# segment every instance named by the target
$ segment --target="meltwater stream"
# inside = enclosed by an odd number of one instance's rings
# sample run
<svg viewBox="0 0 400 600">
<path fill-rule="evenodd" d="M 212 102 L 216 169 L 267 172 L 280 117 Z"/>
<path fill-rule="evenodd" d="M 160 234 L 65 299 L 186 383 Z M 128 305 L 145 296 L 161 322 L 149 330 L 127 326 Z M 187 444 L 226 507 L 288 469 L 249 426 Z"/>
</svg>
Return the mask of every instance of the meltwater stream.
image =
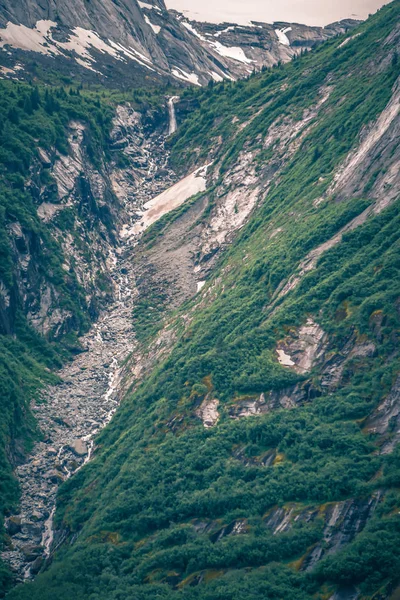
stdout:
<svg viewBox="0 0 400 600">
<path fill-rule="evenodd" d="M 175 108 L 175 103 L 180 100 L 178 96 L 174 96 L 168 99 L 169 117 L 169 135 L 170 135 L 174 134 L 177 130 L 177 124 Z"/>
<path fill-rule="evenodd" d="M 132 313 L 137 296 L 132 265 L 132 250 L 139 240 L 137 235 L 135 239 L 122 239 L 123 246 L 118 250 L 110 250 L 111 275 L 115 285 L 115 301 L 101 316 L 88 333 L 79 340 L 84 351 L 58 373 L 61 383 L 47 388 L 31 407 L 43 436 L 41 441 L 36 443 L 26 462 L 16 468 L 15 473 L 19 481 L 21 492 L 19 513 L 6 519 L 6 527 L 11 541 L 1 554 L 2 558 L 12 569 L 20 581 L 32 579 L 40 570 L 51 555 L 63 541 L 54 529 L 57 490 L 59 485 L 80 470 L 91 459 L 96 434 L 109 423 L 118 407 L 122 365 L 126 358 L 137 348 L 132 321 Z M 163 165 L 157 165 L 157 152 L 149 163 L 147 176 L 150 182 L 154 177 L 155 184 L 146 188 L 149 201 L 160 192 L 160 181 L 154 176 Z M 175 133 L 177 126 L 174 105 L 178 97 L 168 99 L 169 123 L 168 132 Z M 145 140 L 143 151 L 152 157 L 152 143 L 156 145 L 158 154 L 163 138 L 159 136 L 154 142 Z M 168 188 L 171 184 L 171 177 L 165 183 Z"/>
<path fill-rule="evenodd" d="M 118 269 L 115 275 L 119 298 L 81 340 L 84 352 L 79 355 L 59 373 L 63 383 L 46 389 L 40 402 L 36 402 L 32 408 L 44 438 L 41 442 L 36 443 L 32 453 L 27 462 L 16 469 L 21 488 L 20 513 L 8 519 L 7 528 L 13 528 L 12 546 L 1 555 L 19 575 L 21 579 L 29 579 L 37 573 L 58 543 L 53 530 L 56 497 L 58 485 L 73 475 L 89 461 L 94 447 L 94 437 L 110 421 L 118 406 L 118 388 L 123 360 L 135 349 L 135 340 L 131 318 L 134 300 L 134 281 L 129 281 L 124 268 L 123 276 Z"/>
</svg>

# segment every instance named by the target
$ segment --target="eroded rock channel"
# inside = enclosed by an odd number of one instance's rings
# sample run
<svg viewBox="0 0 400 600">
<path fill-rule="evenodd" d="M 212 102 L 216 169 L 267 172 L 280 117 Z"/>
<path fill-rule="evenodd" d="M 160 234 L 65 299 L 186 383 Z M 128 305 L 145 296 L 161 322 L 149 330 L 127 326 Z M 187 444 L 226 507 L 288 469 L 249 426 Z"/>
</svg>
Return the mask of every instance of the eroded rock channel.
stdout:
<svg viewBox="0 0 400 600">
<path fill-rule="evenodd" d="M 36 443 L 32 453 L 25 464 L 17 467 L 16 472 L 21 488 L 20 514 L 11 516 L 7 521 L 6 526 L 12 541 L 12 547 L 3 553 L 3 557 L 21 577 L 30 578 L 37 573 L 52 550 L 53 542 L 52 523 L 58 485 L 73 474 L 89 460 L 92 452 L 96 433 L 109 422 L 118 405 L 117 396 L 121 362 L 136 348 L 131 316 L 134 283 L 127 274 L 115 273 L 120 297 L 81 340 L 84 352 L 79 355 L 59 373 L 62 383 L 45 389 L 41 401 L 35 403 L 32 408 L 43 435 L 42 441 Z"/>
<path fill-rule="evenodd" d="M 137 345 L 133 328 L 132 313 L 137 297 L 133 264 L 133 254 L 139 242 L 141 232 L 127 236 L 121 229 L 120 247 L 110 251 L 107 261 L 114 284 L 114 299 L 88 333 L 80 339 L 83 351 L 59 372 L 60 384 L 46 388 L 31 407 L 42 435 L 25 463 L 15 468 L 21 491 L 19 513 L 6 518 L 6 528 L 10 541 L 1 556 L 20 580 L 32 579 L 40 570 L 60 542 L 54 534 L 53 524 L 58 486 L 75 473 L 90 460 L 94 447 L 96 434 L 109 423 L 119 404 L 122 364 L 130 355 L 135 362 Z M 127 155 L 142 156 L 141 178 L 127 170 L 113 170 L 114 190 L 123 202 L 131 227 L 146 212 L 145 203 L 157 198 L 164 190 L 168 190 L 177 178 L 172 170 L 167 167 L 168 155 L 163 151 L 165 136 L 159 136 L 146 142 L 141 141 L 137 114 L 129 108 L 119 107 L 115 121 L 113 135 L 115 144 L 123 144 Z M 165 176 L 161 178 L 158 173 L 161 167 Z M 176 127 L 175 115 L 170 115 Z M 161 151 L 163 160 L 158 160 Z M 138 138 L 141 145 L 138 149 Z"/>
</svg>

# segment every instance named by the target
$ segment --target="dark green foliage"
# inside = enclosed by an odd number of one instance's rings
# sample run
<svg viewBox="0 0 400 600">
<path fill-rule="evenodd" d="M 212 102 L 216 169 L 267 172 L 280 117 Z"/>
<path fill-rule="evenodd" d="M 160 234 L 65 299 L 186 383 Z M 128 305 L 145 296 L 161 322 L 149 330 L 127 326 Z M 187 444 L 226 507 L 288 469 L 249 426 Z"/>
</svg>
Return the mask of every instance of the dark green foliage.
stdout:
<svg viewBox="0 0 400 600">
<path fill-rule="evenodd" d="M 319 92 L 329 76 L 331 95 L 265 199 L 221 261 L 208 296 L 198 296 L 169 318 L 178 340 L 167 359 L 160 363 L 133 394 L 128 394 L 110 425 L 98 436 L 95 459 L 61 487 L 56 522 L 68 534 L 71 545 L 65 544 L 33 585 L 18 588 L 9 595 L 11 599 L 52 600 L 108 600 L 164 598 L 168 600 L 326 600 L 339 584 L 358 584 L 364 598 L 399 585 L 398 547 L 400 543 L 399 498 L 400 467 L 398 450 L 389 456 L 378 453 L 380 440 L 368 432 L 367 421 L 392 388 L 399 374 L 400 286 L 399 276 L 400 212 L 399 201 L 344 236 L 341 243 L 329 249 L 291 292 L 279 299 L 278 292 L 311 250 L 328 241 L 369 206 L 373 180 L 362 197 L 330 198 L 318 205 L 314 201 L 326 193 L 337 167 L 358 141 L 360 133 L 386 106 L 398 73 L 397 61 L 382 60 L 391 49 L 382 44 L 399 21 L 399 2 L 394 2 L 360 28 L 361 36 L 339 50 L 339 39 L 292 63 L 235 84 L 226 83 L 186 93 L 186 99 L 199 106 L 171 143 L 176 164 L 203 158 L 220 135 L 224 142 L 217 154 L 224 170 L 228 170 L 244 146 L 254 149 L 278 116 L 296 119 L 320 100 Z M 362 533 L 340 553 L 328 556 L 310 573 L 298 570 L 317 540 L 323 543 L 323 517 L 325 504 L 353 498 L 366 499 L 381 489 L 384 500 Z M 277 363 L 276 344 L 297 330 L 311 316 L 328 333 L 328 357 L 343 363 L 339 387 L 326 388 L 320 366 L 301 376 Z M 241 401 L 297 387 L 307 392 L 298 406 L 238 420 L 232 419 L 232 410 Z M 287 532 L 273 536 L 268 525 L 268 517 L 279 507 L 291 508 L 299 515 L 308 508 L 318 515 L 308 522 L 299 518 Z M 206 396 L 220 400 L 218 426 L 205 430 L 195 412 Z M 372 352 L 347 355 L 344 348 L 359 348 L 368 343 L 376 349 Z M 232 123 L 234 115 L 242 122 L 261 111 L 239 134 Z M 169 224 L 165 221 L 148 233 L 148 244 Z M 275 157 L 267 151 L 258 158 L 260 170 Z"/>
<path fill-rule="evenodd" d="M 16 509 L 18 498 L 17 484 L 12 475 L 10 461 L 20 460 L 38 433 L 29 408 L 30 402 L 44 383 L 52 379 L 47 372 L 57 368 L 80 348 L 76 338 L 87 329 L 90 323 L 89 308 L 86 303 L 85 294 L 79 285 L 72 266 L 67 273 L 63 267 L 64 257 L 58 238 L 64 231 L 72 234 L 80 251 L 87 254 L 86 240 L 75 231 L 76 208 L 66 208 L 57 214 L 50 225 L 44 224 L 36 213 L 39 200 L 38 188 L 46 187 L 47 200 L 58 203 L 56 182 L 52 180 L 49 165 L 41 165 L 39 149 L 45 150 L 50 158 L 55 151 L 65 155 L 70 152 L 68 141 L 68 126 L 72 119 L 85 124 L 85 151 L 95 167 L 102 166 L 104 160 L 110 160 L 109 132 L 116 104 L 127 101 L 137 108 L 159 109 L 160 102 L 167 90 L 138 90 L 127 93 L 46 86 L 34 86 L 13 81 L 0 80 L 0 285 L 10 299 L 10 305 L 3 310 L 0 303 L 0 412 L 2 416 L 0 430 L 0 515 Z M 19 294 L 20 283 L 17 260 L 19 252 L 31 255 L 33 295 L 38 295 L 41 283 L 45 282 L 56 290 L 60 308 L 73 314 L 68 330 L 54 340 L 51 332 L 46 341 L 29 326 L 26 317 L 27 307 Z M 90 209 L 97 209 L 83 177 L 80 192 Z M 23 236 L 17 243 L 22 247 L 14 248 L 10 228 L 16 225 L 21 229 Z M 100 272 L 96 283 L 101 292 L 109 291 L 109 283 Z M 0 574 L 0 595 L 10 583 L 10 575 Z M 112 234 L 112 224 L 105 210 L 99 217 Z"/>
</svg>

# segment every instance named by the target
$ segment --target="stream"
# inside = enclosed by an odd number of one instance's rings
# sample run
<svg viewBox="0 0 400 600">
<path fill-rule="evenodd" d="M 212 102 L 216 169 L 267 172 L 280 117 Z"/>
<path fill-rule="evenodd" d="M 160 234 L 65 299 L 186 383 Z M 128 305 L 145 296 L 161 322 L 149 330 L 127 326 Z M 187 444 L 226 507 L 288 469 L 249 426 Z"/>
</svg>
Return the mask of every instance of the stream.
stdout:
<svg viewBox="0 0 400 600">
<path fill-rule="evenodd" d="M 11 541 L 3 550 L 1 557 L 11 568 L 19 581 L 30 580 L 41 570 L 46 561 L 63 541 L 57 538 L 53 527 L 58 486 L 77 472 L 90 460 L 95 448 L 95 438 L 99 431 L 109 423 L 118 407 L 122 365 L 129 355 L 137 349 L 132 319 L 132 313 L 137 296 L 132 263 L 132 252 L 138 240 L 121 240 L 122 248 L 110 249 L 113 268 L 112 276 L 115 288 L 114 301 L 80 340 L 83 351 L 59 371 L 60 384 L 44 388 L 40 397 L 33 402 L 31 408 L 43 436 L 34 446 L 25 463 L 14 469 L 19 482 L 21 493 L 18 513 L 7 518 L 5 525 Z M 169 123 L 169 132 L 175 132 L 177 127 L 174 104 L 178 97 L 168 99 Z M 148 175 L 149 181 L 158 169 L 157 158 L 150 157 L 151 147 L 150 142 L 143 150 L 149 154 Z M 143 201 L 152 199 L 159 190 L 160 182 L 142 189 Z M 165 187 L 171 186 L 171 181 L 165 180 Z M 160 151 L 159 139 L 156 148 Z"/>
<path fill-rule="evenodd" d="M 169 119 L 169 135 L 170 135 L 174 134 L 177 130 L 177 123 L 175 109 L 175 103 L 179 101 L 180 98 L 178 96 L 174 96 L 168 99 Z"/>
<path fill-rule="evenodd" d="M 35 444 L 33 451 L 26 463 L 15 469 L 21 488 L 20 513 L 7 520 L 6 527 L 12 535 L 13 547 L 2 553 L 2 558 L 26 580 L 35 575 L 54 549 L 53 519 L 58 485 L 73 475 L 90 460 L 94 446 L 94 436 L 109 423 L 118 406 L 118 388 L 121 364 L 136 347 L 131 317 L 134 300 L 134 281 L 119 269 L 115 275 L 118 299 L 81 340 L 84 351 L 58 373 L 62 381 L 59 385 L 48 387 L 43 393 L 41 399 L 32 405 L 32 410 L 43 435 L 43 440 Z"/>
</svg>

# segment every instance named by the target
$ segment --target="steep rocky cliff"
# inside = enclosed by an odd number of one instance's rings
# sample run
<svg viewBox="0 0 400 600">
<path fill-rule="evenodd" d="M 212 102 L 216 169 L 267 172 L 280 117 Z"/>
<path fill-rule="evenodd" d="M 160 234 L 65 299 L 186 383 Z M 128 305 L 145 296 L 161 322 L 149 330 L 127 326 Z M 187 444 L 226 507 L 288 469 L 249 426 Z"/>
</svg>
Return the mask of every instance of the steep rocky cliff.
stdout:
<svg viewBox="0 0 400 600">
<path fill-rule="evenodd" d="M 273 26 L 259 23 L 244 27 L 227 24 L 216 26 L 192 23 L 175 11 L 168 11 L 163 1 L 145 2 L 134 0 L 120 2 L 92 0 L 75 0 L 71 3 L 53 1 L 41 3 L 29 0 L 3 0 L 0 5 L 0 55 L 2 75 L 20 79 L 40 74 L 42 79 L 82 80 L 114 87 L 125 87 L 165 83 L 205 85 L 209 82 L 246 76 L 263 67 L 289 60 L 304 50 L 309 50 L 317 44 L 352 28 L 357 23 L 348 21 L 321 28 L 279 23 Z"/>
<path fill-rule="evenodd" d="M 1 354 L 0 368 L 2 420 L 0 448 L 0 469 L 4 483 L 1 499 L 1 511 L 10 512 L 18 500 L 18 491 L 10 472 L 11 466 L 19 468 L 23 497 L 28 488 L 31 493 L 28 505 L 38 516 L 24 524 L 23 516 L 17 517 L 18 527 L 12 520 L 10 527 L 25 540 L 36 539 L 51 511 L 57 479 L 51 476 L 53 459 L 49 452 L 49 488 L 41 482 L 34 490 L 29 480 L 25 488 L 22 475 L 26 470 L 24 464 L 32 439 L 51 439 L 44 426 L 50 418 L 46 412 L 42 419 L 37 394 L 44 382 L 56 383 L 52 371 L 76 353 L 94 376 L 86 385 L 94 400 L 113 372 L 114 361 L 120 347 L 125 358 L 127 351 L 122 337 L 109 350 L 109 359 L 103 351 L 95 358 L 86 357 L 93 337 L 78 339 L 106 308 L 131 294 L 120 261 L 123 250 L 122 229 L 135 223 L 143 203 L 152 198 L 175 180 L 173 171 L 164 166 L 168 156 L 163 145 L 170 126 L 166 97 L 158 96 L 156 107 L 122 99 L 124 104 L 80 94 L 78 89 L 67 94 L 62 88 L 52 91 L 4 82 L 0 90 L 4 117 L 1 123 L 2 167 L 0 186 L 1 212 L 0 334 Z M 62 411 L 56 408 L 53 416 L 57 420 L 62 441 L 73 443 L 77 435 L 77 424 L 74 419 L 76 405 L 72 402 L 72 413 L 65 417 L 66 422 L 72 417 L 73 429 L 62 421 Z M 132 306 L 128 306 L 111 323 L 122 336 L 122 329 L 128 330 Z M 114 399 L 105 398 L 105 413 L 100 417 L 97 402 L 93 405 L 94 417 L 102 423 L 107 422 Z M 30 402 L 34 397 L 37 403 L 33 403 L 36 420 L 32 417 Z M 99 372 L 108 359 L 110 371 Z M 85 382 L 81 382 L 78 396 L 82 398 Z M 37 457 L 31 466 L 38 474 Z M 38 498 L 48 496 L 43 508 Z M 100 334 L 94 333 L 95 345 Z"/>
</svg>

